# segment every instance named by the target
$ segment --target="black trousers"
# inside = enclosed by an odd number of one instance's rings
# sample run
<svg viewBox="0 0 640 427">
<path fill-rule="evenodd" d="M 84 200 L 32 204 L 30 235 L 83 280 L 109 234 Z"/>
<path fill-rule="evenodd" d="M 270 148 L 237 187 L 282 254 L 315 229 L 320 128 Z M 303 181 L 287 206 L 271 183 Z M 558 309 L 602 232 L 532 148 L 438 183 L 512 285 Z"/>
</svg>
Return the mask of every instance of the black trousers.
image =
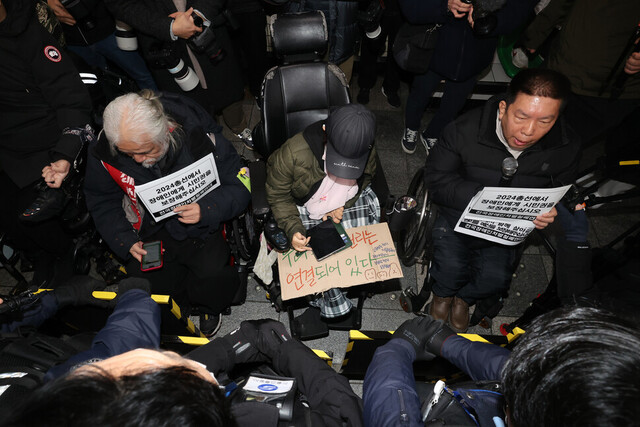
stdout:
<svg viewBox="0 0 640 427">
<path fill-rule="evenodd" d="M 392 54 L 392 47 L 397 33 L 403 22 L 402 14 L 388 14 L 384 13 L 380 23 L 382 32 L 378 38 L 374 40 L 368 38 L 363 33 L 362 40 L 358 84 L 361 89 L 370 89 L 374 86 L 377 77 L 376 70 L 377 59 L 384 48 L 386 39 L 388 38 L 388 47 L 383 84 L 386 93 L 394 93 L 398 92 L 400 85 L 400 70 Z"/>
<path fill-rule="evenodd" d="M 167 230 L 163 229 L 151 236 L 144 238 L 146 242 L 161 240 L 165 251 L 163 258 L 164 263 L 162 268 L 155 270 L 144 272 L 140 270 L 140 264 L 135 258 L 126 263 L 127 273 L 131 276 L 145 278 L 151 282 L 153 294 L 170 294 L 184 311 L 196 306 L 201 312 L 216 315 L 229 306 L 238 288 L 240 282 L 236 268 L 230 264 L 230 250 L 221 233 L 217 232 L 209 236 L 206 240 L 198 239 L 189 239 L 178 241 L 171 237 Z"/>
</svg>

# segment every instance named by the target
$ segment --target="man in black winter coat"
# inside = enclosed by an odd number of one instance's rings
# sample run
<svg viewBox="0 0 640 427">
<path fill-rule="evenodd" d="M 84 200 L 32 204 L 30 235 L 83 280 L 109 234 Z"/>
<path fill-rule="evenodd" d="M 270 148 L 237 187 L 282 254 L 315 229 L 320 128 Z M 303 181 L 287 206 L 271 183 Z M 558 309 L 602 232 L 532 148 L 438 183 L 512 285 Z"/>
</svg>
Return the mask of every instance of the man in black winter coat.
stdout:
<svg viewBox="0 0 640 427">
<path fill-rule="evenodd" d="M 433 300 L 429 307 L 429 314 L 450 323 L 458 331 L 467 330 L 469 322 L 469 306 L 487 297 L 505 292 L 509 287 L 516 262 L 517 247 L 506 246 L 453 232 L 461 213 L 475 194 L 483 188 L 504 185 L 501 181 L 503 159 L 510 157 L 517 158 L 518 168 L 510 183 L 512 187 L 538 188 L 555 187 L 571 184 L 574 180 L 579 158 L 579 139 L 560 114 L 570 86 L 565 76 L 551 70 L 531 69 L 522 72 L 513 79 L 505 96 L 494 97 L 483 107 L 462 116 L 445 129 L 442 141 L 438 143 L 427 161 L 425 181 L 431 192 L 434 202 L 440 206 L 440 216 L 433 227 L 434 254 L 431 272 Z M 542 229 L 552 222 L 557 213 L 554 207 L 550 212 L 538 216 L 533 222 L 538 229 Z"/>
<path fill-rule="evenodd" d="M 238 273 L 229 263 L 229 248 L 222 235 L 222 224 L 243 212 L 250 200 L 250 192 L 242 180 L 240 158 L 230 142 L 223 137 L 221 127 L 195 102 L 183 96 L 166 93 L 158 96 L 149 90 L 117 97 L 104 111 L 104 131 L 89 149 L 85 187 L 87 205 L 99 232 L 114 253 L 125 260 L 128 274 L 148 279 L 152 285 L 152 293 L 172 294 L 179 303 L 199 307 L 201 312 L 213 315 L 217 321 L 221 311 L 230 305 L 239 284 Z M 192 199 L 203 180 L 197 177 L 186 178 L 182 171 L 196 162 L 212 154 L 219 179 L 219 185 L 198 200 Z M 141 271 L 142 256 L 147 254 L 142 242 L 161 241 L 165 251 L 163 267 L 152 271 Z M 146 199 L 151 206 L 163 206 L 175 215 L 165 217 L 143 205 L 139 195 L 139 185 L 151 183 L 174 173 L 180 174 L 153 191 L 154 199 Z M 201 167 L 199 176 L 216 176 L 212 168 Z M 201 316 L 201 328 L 205 333 L 214 331 L 217 322 L 204 328 Z"/>
</svg>

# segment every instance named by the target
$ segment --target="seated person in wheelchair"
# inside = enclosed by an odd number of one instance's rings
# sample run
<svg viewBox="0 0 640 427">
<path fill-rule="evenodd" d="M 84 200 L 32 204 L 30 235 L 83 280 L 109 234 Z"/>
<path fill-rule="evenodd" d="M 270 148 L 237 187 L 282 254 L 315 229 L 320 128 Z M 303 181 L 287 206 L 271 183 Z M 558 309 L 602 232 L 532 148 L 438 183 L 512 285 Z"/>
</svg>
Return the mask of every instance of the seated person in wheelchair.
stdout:
<svg viewBox="0 0 640 427">
<path fill-rule="evenodd" d="M 465 331 L 469 324 L 469 305 L 491 296 L 505 293 L 509 288 L 517 262 L 518 247 L 507 246 L 453 232 L 460 216 L 473 196 L 484 187 L 506 186 L 532 188 L 555 187 L 570 184 L 574 181 L 580 152 L 580 140 L 562 117 L 561 112 L 570 90 L 568 79 L 559 73 L 544 69 L 529 69 L 519 73 L 510 83 L 507 94 L 490 99 L 485 106 L 463 115 L 446 128 L 442 138 L 428 158 L 426 163 L 425 182 L 440 213 L 432 231 L 434 250 L 429 282 L 424 282 L 432 292 L 433 298 L 427 313 L 450 324 L 456 331 Z M 502 178 L 501 166 L 505 158 L 517 158 L 517 172 L 508 179 Z M 538 216 L 533 222 L 538 230 L 554 221 L 557 212 L 554 207 L 550 212 Z"/>
<path fill-rule="evenodd" d="M 379 202 L 370 185 L 376 170 L 376 155 L 374 145 L 376 127 L 374 114 L 359 104 L 348 104 L 331 111 L 326 121 L 316 122 L 288 140 L 268 158 L 266 188 L 267 198 L 278 226 L 284 230 L 296 251 L 306 251 L 312 249 L 307 245 L 310 238 L 305 237 L 306 230 L 330 217 L 337 223 L 342 222 L 345 229 L 379 222 L 380 212 Z M 354 305 L 338 289 L 329 289 L 321 298 L 311 301 L 311 305 L 320 308 L 322 317 L 335 318 L 348 314 Z"/>
<path fill-rule="evenodd" d="M 64 231 L 57 217 L 64 208 L 65 193 L 58 189 L 73 169 L 82 149 L 81 131 L 91 123 L 91 100 L 70 57 L 63 50 L 59 43 L 37 20 L 34 2 L 0 1 L 0 55 L 4 64 L 0 69 L 0 199 L 0 231 L 11 239 L 11 246 L 22 251 L 33 263 L 35 271 L 32 283 L 34 287 L 53 286 L 72 276 L 73 240 Z"/>
<path fill-rule="evenodd" d="M 459 336 L 441 320 L 435 320 L 430 316 L 414 318 L 401 325 L 388 343 L 377 349 L 365 375 L 363 391 L 365 425 L 381 425 L 433 426 L 437 425 L 476 426 L 568 426 L 635 425 L 640 414 L 635 398 L 640 390 L 640 333 L 637 326 L 605 310 L 573 307 L 555 310 L 537 318 L 517 341 L 513 352 L 493 344 L 472 341 Z M 416 383 L 413 370 L 414 360 L 429 361 L 440 355 L 469 375 L 473 381 L 451 382 L 433 405 L 428 409 L 428 401 L 433 399 L 434 387 Z M 465 398 L 459 401 L 451 394 L 455 391 Z"/>
<path fill-rule="evenodd" d="M 307 347 L 289 336 L 283 324 L 272 320 L 243 321 L 238 329 L 190 352 L 184 357 L 172 352 L 159 350 L 160 338 L 160 307 L 140 289 L 131 289 L 124 295 L 103 329 L 96 335 L 92 348 L 73 357 L 66 363 L 54 367 L 47 374 L 47 378 L 57 378 L 31 394 L 14 412 L 3 414 L 3 426 L 36 425 L 62 426 L 123 425 L 238 426 L 264 426 L 293 425 L 334 426 L 347 425 L 357 427 L 362 426 L 362 401 L 352 390 L 347 379 L 339 374 Z M 280 421 L 280 411 L 273 394 L 265 402 L 245 397 L 241 384 L 233 389 L 234 369 L 243 369 L 242 364 L 250 364 L 256 371 L 264 366 L 267 372 L 296 379 L 295 400 L 287 408 L 292 419 L 288 422 Z M 219 384 L 224 382 L 230 384 L 226 389 Z"/>
<path fill-rule="evenodd" d="M 201 313 L 201 328 L 205 334 L 213 332 L 219 324 L 220 313 L 231 304 L 239 285 L 238 272 L 230 263 L 230 250 L 221 232 L 223 222 L 237 216 L 249 205 L 250 193 L 237 175 L 242 167 L 241 160 L 231 143 L 224 138 L 221 128 L 202 107 L 193 101 L 180 95 L 167 93 L 157 95 L 145 89 L 138 94 L 130 93 L 117 98 L 106 107 L 104 114 L 104 129 L 97 141 L 90 146 L 85 185 L 87 205 L 99 232 L 112 251 L 124 261 L 128 275 L 147 278 L 152 283 L 152 293 L 172 295 L 188 311 L 189 307 L 197 306 Z M 195 202 L 190 202 L 184 188 L 178 187 L 175 193 L 187 199 L 185 204 L 173 208 L 174 215 L 158 221 L 145 208 L 135 192 L 135 186 L 149 183 L 178 171 L 213 153 L 220 185 Z M 141 259 L 147 252 L 143 247 L 143 242 L 161 241 L 164 252 L 163 267 L 150 271 L 141 271 Z"/>
</svg>

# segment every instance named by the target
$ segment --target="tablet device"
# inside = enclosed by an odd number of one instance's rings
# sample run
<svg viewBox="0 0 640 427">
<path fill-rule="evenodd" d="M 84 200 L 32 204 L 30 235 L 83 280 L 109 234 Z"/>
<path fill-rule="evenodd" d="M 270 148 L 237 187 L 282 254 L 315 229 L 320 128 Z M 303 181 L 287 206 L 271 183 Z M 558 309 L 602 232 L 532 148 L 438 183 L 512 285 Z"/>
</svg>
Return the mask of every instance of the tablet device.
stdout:
<svg viewBox="0 0 640 427">
<path fill-rule="evenodd" d="M 352 245 L 351 240 L 340 223 L 334 223 L 332 217 L 313 227 L 307 231 L 307 236 L 311 238 L 309 243 L 317 260 L 320 261 Z"/>
</svg>

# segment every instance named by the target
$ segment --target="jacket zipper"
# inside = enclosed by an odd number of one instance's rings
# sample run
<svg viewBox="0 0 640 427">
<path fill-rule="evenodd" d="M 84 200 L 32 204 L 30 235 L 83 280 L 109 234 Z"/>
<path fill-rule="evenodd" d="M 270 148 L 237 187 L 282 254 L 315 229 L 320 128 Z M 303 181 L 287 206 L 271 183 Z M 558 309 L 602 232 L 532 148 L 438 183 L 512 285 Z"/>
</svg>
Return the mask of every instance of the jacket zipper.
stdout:
<svg viewBox="0 0 640 427">
<path fill-rule="evenodd" d="M 402 391 L 401 389 L 397 389 L 398 396 L 400 405 L 400 426 L 408 426 L 410 425 L 410 421 L 409 414 L 407 414 L 404 400 Z"/>
</svg>

